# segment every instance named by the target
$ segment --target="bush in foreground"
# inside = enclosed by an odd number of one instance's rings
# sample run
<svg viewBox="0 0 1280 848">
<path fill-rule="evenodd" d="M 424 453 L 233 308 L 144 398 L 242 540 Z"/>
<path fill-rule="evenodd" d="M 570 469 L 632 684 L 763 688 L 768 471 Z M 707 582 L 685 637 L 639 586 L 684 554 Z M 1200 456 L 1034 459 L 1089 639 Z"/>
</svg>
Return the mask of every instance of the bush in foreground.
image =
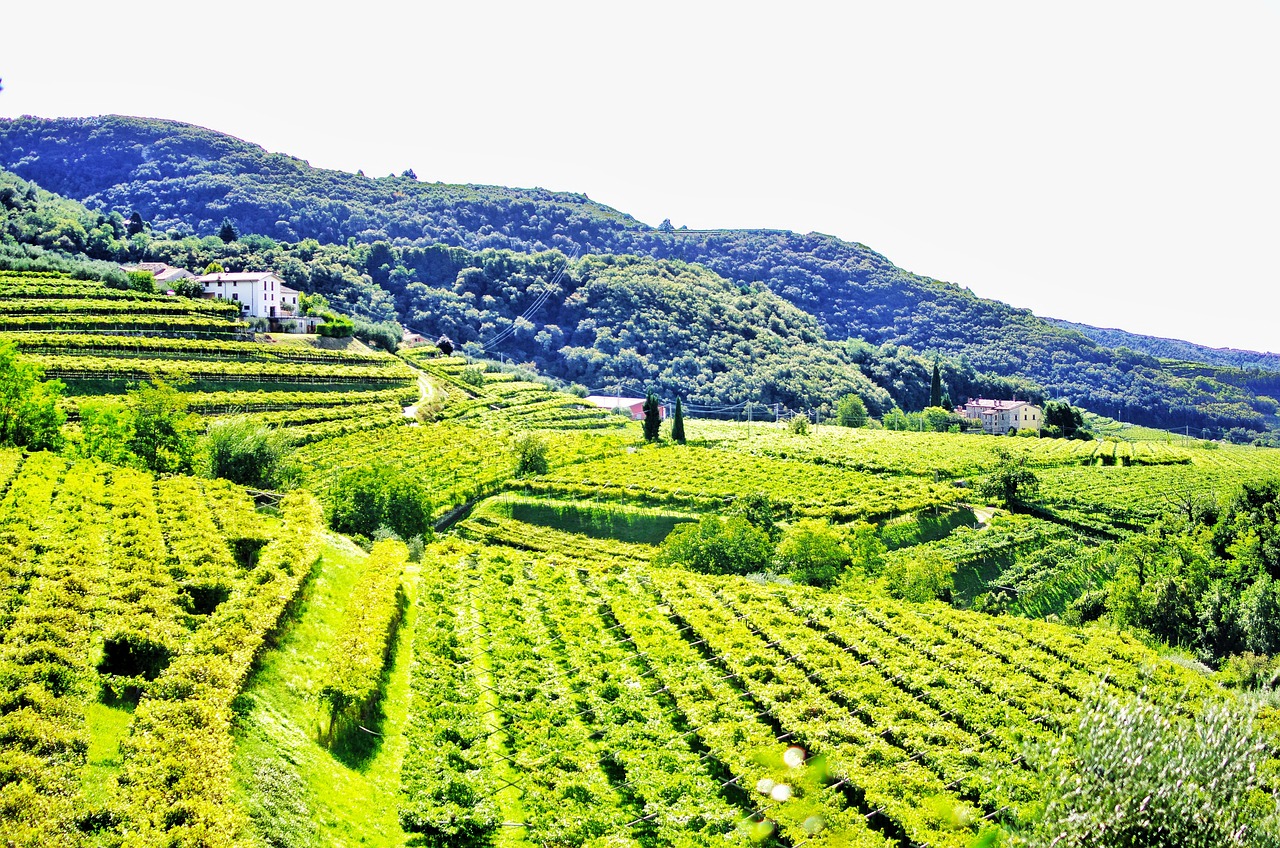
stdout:
<svg viewBox="0 0 1280 848">
<path fill-rule="evenodd" d="M 1075 743 L 1051 752 L 1045 765 L 1047 801 L 1042 819 L 1017 842 L 1033 848 L 1221 848 L 1227 846 L 1258 848 L 1280 844 L 1280 819 L 1275 798 L 1268 793 L 1263 772 L 1275 743 L 1256 728 L 1252 714 L 1229 704 L 1213 704 L 1192 721 L 1137 698 L 1119 699 L 1095 696 L 1083 708 Z"/>
</svg>

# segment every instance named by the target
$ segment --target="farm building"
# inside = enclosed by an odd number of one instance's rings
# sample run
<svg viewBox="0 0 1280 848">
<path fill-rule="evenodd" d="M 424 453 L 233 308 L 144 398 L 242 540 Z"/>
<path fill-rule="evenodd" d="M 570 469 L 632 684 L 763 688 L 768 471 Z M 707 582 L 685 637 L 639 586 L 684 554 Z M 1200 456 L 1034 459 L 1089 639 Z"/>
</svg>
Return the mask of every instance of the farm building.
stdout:
<svg viewBox="0 0 1280 848">
<path fill-rule="evenodd" d="M 623 410 L 628 412 L 633 420 L 640 420 L 644 418 L 644 410 L 645 398 L 634 398 L 611 396 L 592 395 L 584 398 L 585 402 L 606 410 Z M 666 419 L 666 405 L 659 405 L 661 419 Z"/>
<path fill-rule="evenodd" d="M 985 432 L 991 434 L 1007 434 L 1010 430 L 1019 431 L 1026 429 L 1039 430 L 1043 424 L 1042 409 L 1026 401 L 1008 400 L 970 399 L 964 406 L 957 408 L 956 412 L 964 417 L 980 421 Z"/>
<path fill-rule="evenodd" d="M 121 270 L 128 272 L 136 271 L 147 272 L 151 274 L 159 288 L 163 288 L 172 285 L 180 280 L 192 278 L 193 274 L 185 269 L 171 266 L 158 262 L 145 262 L 134 265 L 120 265 Z"/>
<path fill-rule="evenodd" d="M 292 316 L 299 312 L 298 300 L 299 292 L 286 286 L 280 278 L 269 272 L 209 273 L 195 279 L 204 287 L 204 298 L 219 298 L 240 303 L 243 317 L 277 319 Z"/>
</svg>

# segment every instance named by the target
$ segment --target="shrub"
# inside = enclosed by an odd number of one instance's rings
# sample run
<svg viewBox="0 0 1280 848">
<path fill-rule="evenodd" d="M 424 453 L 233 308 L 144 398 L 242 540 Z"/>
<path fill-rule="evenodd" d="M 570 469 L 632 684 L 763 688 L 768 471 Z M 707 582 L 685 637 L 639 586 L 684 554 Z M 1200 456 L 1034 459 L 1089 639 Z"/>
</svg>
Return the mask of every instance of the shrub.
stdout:
<svg viewBox="0 0 1280 848">
<path fill-rule="evenodd" d="M 780 570 L 784 570 L 799 582 L 819 586 L 826 586 L 835 581 L 851 560 L 851 552 L 841 533 L 827 522 L 819 519 L 802 519 L 783 532 L 781 540 L 778 545 L 775 560 Z"/>
<path fill-rule="evenodd" d="M 320 336 L 332 338 L 349 338 L 354 334 L 355 330 L 354 322 L 345 316 L 327 313 L 324 322 L 317 327 L 317 332 Z"/>
<path fill-rule="evenodd" d="M 204 439 L 204 476 L 226 479 L 243 486 L 270 489 L 277 488 L 293 477 L 291 458 L 292 445 L 284 431 L 271 428 L 244 416 L 216 421 L 211 424 Z"/>
<path fill-rule="evenodd" d="M 713 515 L 702 516 L 698 523 L 684 523 L 676 526 L 662 543 L 654 560 L 658 565 L 681 565 L 695 571 L 713 574 L 746 574 L 762 570 L 768 565 L 772 555 L 773 547 L 766 533 L 753 525 L 744 516 L 736 515 L 724 519 Z"/>
<path fill-rule="evenodd" d="M 1266 791 L 1266 768 L 1274 742 L 1255 727 L 1253 714 L 1230 704 L 1212 704 L 1191 722 L 1139 698 L 1118 699 L 1095 695 L 1083 707 L 1074 744 L 1049 752 L 1043 767 L 1047 801 L 1042 817 L 1020 841 L 1033 848 L 1052 846 L 1059 848 L 1200 848 L 1274 846 L 1280 835 L 1280 821 L 1275 802 Z"/>
<path fill-rule="evenodd" d="M 803 436 L 808 435 L 810 431 L 809 420 L 805 415 L 796 415 L 791 420 L 788 426 L 789 433 Z"/>
<path fill-rule="evenodd" d="M 130 271 L 125 273 L 128 281 L 129 289 L 143 293 L 155 293 L 155 282 L 153 274 L 147 271 Z"/>
<path fill-rule="evenodd" d="M 936 550 L 923 549 L 895 559 L 884 569 L 887 591 L 896 598 L 916 602 L 922 602 L 942 598 L 952 587 L 956 564 Z"/>
</svg>

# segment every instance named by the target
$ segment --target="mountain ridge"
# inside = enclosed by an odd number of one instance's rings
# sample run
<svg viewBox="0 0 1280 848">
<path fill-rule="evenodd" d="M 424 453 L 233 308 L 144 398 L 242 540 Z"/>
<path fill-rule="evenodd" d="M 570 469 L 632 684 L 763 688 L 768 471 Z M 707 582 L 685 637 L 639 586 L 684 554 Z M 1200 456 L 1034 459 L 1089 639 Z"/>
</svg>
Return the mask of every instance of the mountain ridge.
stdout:
<svg viewBox="0 0 1280 848">
<path fill-rule="evenodd" d="M 1042 320 L 1026 310 L 976 296 L 964 287 L 906 272 L 867 246 L 818 233 L 799 234 L 784 230 L 680 230 L 651 226 L 579 194 L 421 182 L 411 174 L 375 178 L 309 167 L 305 161 L 206 129 L 174 122 L 111 116 L 100 119 L 0 119 L 0 167 L 104 211 L 137 212 L 153 227 L 140 250 L 169 251 L 185 236 L 211 236 L 224 221 L 283 246 L 281 272 L 291 268 L 284 255 L 306 240 L 348 248 L 346 288 L 295 271 L 293 281 L 342 296 L 366 277 L 373 289 L 349 301 L 359 303 L 395 302 L 397 316 L 413 324 L 410 285 L 422 281 L 438 292 L 458 281 L 433 275 L 416 257 L 432 244 L 464 249 L 474 257 L 486 250 L 631 255 L 702 265 L 746 293 L 769 291 L 814 317 L 830 341 L 894 350 L 905 346 L 922 358 L 941 357 L 979 374 L 1026 381 L 1081 406 L 1153 426 L 1265 429 L 1274 424 L 1275 402 L 1232 380 L 1173 372 L 1154 356 L 1106 347 L 1083 333 Z M 467 318 L 475 326 L 513 324 L 523 310 L 518 291 Z M 488 280 L 489 288 L 510 290 L 501 280 Z M 911 394 L 890 389 L 900 404 Z M 172 239 L 152 237 L 169 230 Z"/>
</svg>

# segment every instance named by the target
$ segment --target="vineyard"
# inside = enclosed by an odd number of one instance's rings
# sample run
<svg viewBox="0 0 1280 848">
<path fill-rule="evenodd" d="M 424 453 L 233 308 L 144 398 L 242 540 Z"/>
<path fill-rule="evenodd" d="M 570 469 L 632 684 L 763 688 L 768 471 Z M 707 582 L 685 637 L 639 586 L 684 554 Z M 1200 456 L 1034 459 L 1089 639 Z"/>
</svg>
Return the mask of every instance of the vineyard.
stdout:
<svg viewBox="0 0 1280 848">
<path fill-rule="evenodd" d="M 597 569 L 555 556 L 452 544 L 441 548 L 439 567 L 423 574 L 413 687 L 428 708 L 413 717 L 401 784 L 400 819 L 406 830 L 431 836 L 434 844 L 477 844 L 504 825 L 520 827 L 531 844 L 578 845 L 609 835 L 654 845 L 744 843 L 770 833 L 789 845 L 968 845 L 984 821 L 1015 820 L 1035 796 L 1035 775 L 1023 758 L 1026 742 L 1055 740 L 1082 697 L 1102 685 L 1188 710 L 1214 694 L 1195 673 L 1161 663 L 1148 650 L 1111 633 L 1082 634 L 928 606 L 923 608 L 737 579 L 699 577 L 637 565 Z"/>
<path fill-rule="evenodd" d="M 94 398 L 152 378 L 179 382 L 188 408 L 209 423 L 241 415 L 286 434 L 297 474 L 294 492 L 249 491 L 224 481 L 120 467 L 76 456 L 0 448 L 0 832 L 4 846 L 319 848 L 323 846 L 526 846 L 967 848 L 1038 815 L 1045 791 L 1041 754 L 1078 738 L 1081 706 L 1101 693 L 1157 705 L 1180 723 L 1234 697 L 1206 666 L 1165 658 L 1133 637 L 1103 624 L 1066 627 L 1075 603 L 1113 578 L 1105 551 L 1240 484 L 1280 477 L 1280 452 L 1187 440 L 1072 441 L 813 426 L 805 436 L 773 424 L 687 420 L 688 443 L 646 443 L 630 418 L 595 408 L 521 368 L 480 364 L 427 349 L 391 354 L 249 340 L 233 305 L 114 290 L 47 272 L 0 272 L 0 337 L 69 386 L 63 409 L 88 423 Z M 874 556 L 820 589 L 771 563 L 764 571 L 712 574 L 655 564 L 664 539 L 747 516 L 761 523 L 760 537 L 812 526 L 873 542 Z M 422 486 L 435 533 L 332 534 L 335 489 L 348 472 L 386 467 Z M 893 598 L 877 574 L 940 561 L 955 569 L 942 601 Z M 1009 466 L 1033 471 L 1037 485 L 1022 504 L 987 499 L 983 483 Z"/>
<path fill-rule="evenodd" d="M 318 509 L 307 494 L 289 495 L 275 520 L 259 515 L 243 491 L 178 478 L 153 484 L 149 475 L 92 462 L 69 463 L 48 453 L 22 457 L 12 452 L 0 456 L 7 491 L 0 503 L 4 609 L 0 664 L 6 684 L 0 720 L 5 780 L 0 792 L 0 817 L 6 837 L 17 845 L 73 844 L 89 833 L 98 845 L 128 833 L 145 835 L 148 845 L 236 831 L 236 812 L 225 804 L 231 786 L 224 768 L 231 749 L 230 707 L 262 649 L 309 574 L 318 550 Z"/>
</svg>

